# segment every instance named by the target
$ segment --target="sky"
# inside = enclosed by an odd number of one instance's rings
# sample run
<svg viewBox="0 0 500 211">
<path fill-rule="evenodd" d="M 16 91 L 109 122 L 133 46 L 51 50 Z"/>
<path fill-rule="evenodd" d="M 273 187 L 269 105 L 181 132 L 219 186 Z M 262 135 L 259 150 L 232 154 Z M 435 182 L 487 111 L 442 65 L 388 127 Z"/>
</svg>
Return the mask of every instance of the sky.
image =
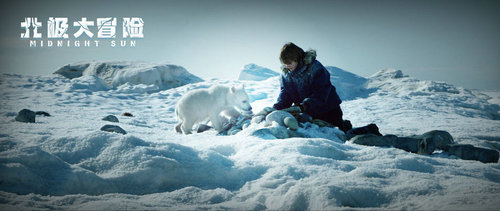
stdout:
<svg viewBox="0 0 500 211">
<path fill-rule="evenodd" d="M 2 1 L 0 12 L 3 27 L 0 31 L 0 72 L 47 76 L 66 64 L 82 61 L 100 60 L 111 61 L 136 61 L 165 62 L 183 66 L 190 72 L 202 78 L 217 78 L 236 79 L 244 65 L 252 63 L 278 71 L 281 65 L 278 58 L 281 47 L 287 42 L 293 42 L 305 50 L 316 49 L 319 61 L 326 66 L 335 66 L 356 74 L 367 77 L 382 69 L 389 68 L 401 69 L 404 73 L 422 80 L 444 81 L 470 89 L 481 89 L 500 90 L 500 1 L 469 0 L 433 1 L 397 1 L 393 0 L 367 1 L 352 0 L 310 1 L 231 1 L 227 0 L 205 1 L 190 0 L 179 1 Z M 135 39 L 136 47 L 113 47 L 103 44 L 98 47 L 29 47 L 29 39 L 21 39 L 20 34 L 25 30 L 19 26 L 25 17 L 37 17 L 42 23 L 42 40 L 46 40 L 47 21 L 49 17 L 67 17 L 70 23 L 86 18 L 95 22 L 96 18 L 117 17 L 119 26 L 116 41 L 121 41 L 121 17 L 141 17 L 144 22 L 144 39 Z M 76 28 L 69 27 L 70 40 Z M 90 27 L 91 32 L 97 33 L 97 29 Z M 86 40 L 102 40 L 94 37 Z"/>
</svg>

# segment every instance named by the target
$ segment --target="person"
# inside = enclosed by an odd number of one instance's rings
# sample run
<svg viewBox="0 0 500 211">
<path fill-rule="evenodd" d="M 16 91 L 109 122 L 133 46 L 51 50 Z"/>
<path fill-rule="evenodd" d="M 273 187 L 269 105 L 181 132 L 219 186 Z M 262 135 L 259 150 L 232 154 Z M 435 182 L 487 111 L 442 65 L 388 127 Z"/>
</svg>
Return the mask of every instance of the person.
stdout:
<svg viewBox="0 0 500 211">
<path fill-rule="evenodd" d="M 328 71 L 320 62 L 316 60 L 316 50 L 308 50 L 307 52 L 290 41 L 282 47 L 280 55 L 280 60 L 283 65 L 280 83 L 280 93 L 276 103 L 272 106 L 276 109 L 279 110 L 291 107 L 292 105 L 300 107 L 301 112 L 309 115 L 315 119 L 320 119 L 333 125 L 346 132 L 353 127 L 350 124 L 344 123 L 342 111 L 340 105 L 342 101 L 336 91 L 330 80 L 330 75 Z"/>
<path fill-rule="evenodd" d="M 349 139 L 357 135 L 371 133 L 378 136 L 382 136 L 378 128 L 375 124 L 371 124 L 361 127 L 353 128 L 349 120 L 343 120 L 343 113 L 340 106 L 342 101 L 336 91 L 335 87 L 330 80 L 330 74 L 326 68 L 316 59 L 316 50 L 311 50 L 305 51 L 290 41 L 282 47 L 280 55 L 280 60 L 283 65 L 280 83 L 280 93 L 276 102 L 272 107 L 278 110 L 286 109 L 295 106 L 299 107 L 302 113 L 299 116 L 303 115 L 310 116 L 310 119 L 319 119 L 327 122 L 337 127 L 345 133 Z"/>
</svg>

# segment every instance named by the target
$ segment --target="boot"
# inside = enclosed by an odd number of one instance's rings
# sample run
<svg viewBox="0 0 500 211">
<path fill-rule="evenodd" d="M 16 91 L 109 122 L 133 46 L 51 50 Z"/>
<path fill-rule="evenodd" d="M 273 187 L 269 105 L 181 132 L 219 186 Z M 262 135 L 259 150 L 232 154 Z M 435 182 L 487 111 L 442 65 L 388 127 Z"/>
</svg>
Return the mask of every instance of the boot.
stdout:
<svg viewBox="0 0 500 211">
<path fill-rule="evenodd" d="M 376 124 L 369 124 L 367 127 L 367 128 L 369 132 L 370 133 L 374 134 L 378 136 L 383 136 L 379 131 L 379 129 Z"/>
<path fill-rule="evenodd" d="M 348 120 L 343 120 L 342 127 L 340 128 L 344 133 L 348 133 L 346 132 L 352 129 L 352 125 L 350 121 Z"/>
<path fill-rule="evenodd" d="M 499 159 L 499 152 L 496 150 L 474 147 L 473 145 L 467 144 L 451 144 L 450 146 L 449 144 L 448 152 L 450 155 L 454 155 L 462 159 L 467 160 L 477 160 L 484 163 L 497 163 Z"/>
<path fill-rule="evenodd" d="M 369 125 L 357 128 L 354 128 L 346 132 L 347 139 L 349 139 L 357 135 L 366 134 L 373 134 L 377 136 L 382 136 L 382 135 L 379 131 L 378 127 L 374 124 L 369 124 Z"/>
<path fill-rule="evenodd" d="M 313 122 L 313 118 L 309 115 L 304 113 L 299 113 L 296 117 L 297 120 L 302 123 L 311 122 Z"/>
</svg>

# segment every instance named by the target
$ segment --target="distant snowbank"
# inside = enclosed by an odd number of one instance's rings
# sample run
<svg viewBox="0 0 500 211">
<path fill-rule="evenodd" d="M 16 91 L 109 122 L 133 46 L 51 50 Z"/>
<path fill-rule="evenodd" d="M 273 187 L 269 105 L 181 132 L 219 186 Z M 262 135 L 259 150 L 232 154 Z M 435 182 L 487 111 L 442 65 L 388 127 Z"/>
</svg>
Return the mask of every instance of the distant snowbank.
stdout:
<svg viewBox="0 0 500 211">
<path fill-rule="evenodd" d="M 422 81 L 404 74 L 401 70 L 391 69 L 386 69 L 379 71 L 370 77 L 370 82 L 366 85 L 370 88 L 376 88 L 383 92 L 396 94 L 402 96 L 411 95 L 429 95 L 432 93 L 439 93 L 458 94 L 462 92 L 466 91 L 466 89 L 458 88 L 453 85 L 444 82 L 428 81 Z"/>
<path fill-rule="evenodd" d="M 401 70 L 391 69 L 384 69 L 371 76 L 366 84 L 366 88 L 369 89 L 377 90 L 376 95 L 392 95 L 403 98 L 427 98 L 429 103 L 439 103 L 439 106 L 447 106 L 449 110 L 462 115 L 471 117 L 479 115 L 484 118 L 495 119 L 500 119 L 499 111 L 500 107 L 499 105 L 488 102 L 492 98 L 476 90 L 470 90 L 452 85 L 445 82 L 435 81 L 422 81 L 404 74 Z M 427 107 L 430 105 L 420 105 L 423 107 Z"/>
<path fill-rule="evenodd" d="M 339 96 L 343 101 L 356 99 L 357 98 L 364 98 L 368 96 L 374 90 L 366 88 L 366 84 L 369 80 L 365 78 L 344 70 L 337 67 L 331 66 L 324 67 L 329 71 L 330 75 L 330 80 L 335 87 L 337 92 Z"/>
<path fill-rule="evenodd" d="M 112 88 L 116 88 L 127 83 L 127 87 L 123 89 L 134 89 L 129 87 L 131 85 L 147 85 L 154 86 L 145 89 L 149 91 L 154 90 L 164 90 L 181 86 L 186 84 L 200 82 L 202 79 L 188 72 L 187 70 L 180 66 L 169 64 L 158 64 L 143 62 L 128 62 L 124 61 L 110 62 L 95 62 L 82 62 L 65 65 L 53 73 L 58 74 L 70 79 L 79 78 L 83 76 L 95 76 L 104 81 L 106 85 Z M 105 87 L 98 85 L 98 90 Z M 98 79 L 87 78 L 93 81 Z"/>
<path fill-rule="evenodd" d="M 280 74 L 270 69 L 259 66 L 255 64 L 251 63 L 244 66 L 239 75 L 238 80 L 242 80 L 259 81 L 265 80 L 271 77 L 274 77 L 279 75 Z"/>
<path fill-rule="evenodd" d="M 491 99 L 489 101 L 490 103 L 499 105 L 500 107 L 500 91 L 496 90 L 481 90 L 479 91 L 491 97 Z"/>
</svg>

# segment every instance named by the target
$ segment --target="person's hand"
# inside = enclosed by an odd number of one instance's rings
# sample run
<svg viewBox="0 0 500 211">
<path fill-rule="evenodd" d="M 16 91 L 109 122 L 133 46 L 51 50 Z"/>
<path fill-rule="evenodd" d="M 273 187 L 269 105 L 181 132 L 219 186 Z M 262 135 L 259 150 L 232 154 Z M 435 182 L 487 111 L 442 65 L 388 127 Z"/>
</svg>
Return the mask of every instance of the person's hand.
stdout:
<svg viewBox="0 0 500 211">
<path fill-rule="evenodd" d="M 300 103 L 299 107 L 300 107 L 301 112 L 305 113 L 307 109 L 307 107 L 304 103 Z"/>
<path fill-rule="evenodd" d="M 288 112 L 293 115 L 295 116 L 296 115 L 302 112 L 301 111 L 301 110 L 299 106 L 291 106 L 291 107 L 284 109 L 281 110 L 284 111 Z"/>
</svg>

